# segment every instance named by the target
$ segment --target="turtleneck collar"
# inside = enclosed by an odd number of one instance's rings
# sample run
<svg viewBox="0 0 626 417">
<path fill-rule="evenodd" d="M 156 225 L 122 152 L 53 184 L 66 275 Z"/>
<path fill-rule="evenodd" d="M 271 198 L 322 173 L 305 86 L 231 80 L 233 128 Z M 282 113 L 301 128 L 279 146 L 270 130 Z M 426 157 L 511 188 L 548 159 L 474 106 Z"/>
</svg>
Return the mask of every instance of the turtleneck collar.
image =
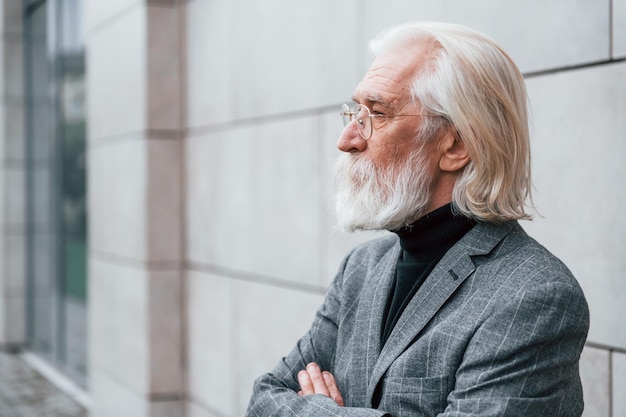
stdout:
<svg viewBox="0 0 626 417">
<path fill-rule="evenodd" d="M 400 244 L 404 253 L 415 261 L 426 261 L 433 258 L 442 256 L 449 249 L 476 224 L 476 222 L 464 216 L 453 213 L 452 204 L 450 203 L 433 211 L 422 217 L 410 225 L 394 231 L 400 237 Z"/>
</svg>

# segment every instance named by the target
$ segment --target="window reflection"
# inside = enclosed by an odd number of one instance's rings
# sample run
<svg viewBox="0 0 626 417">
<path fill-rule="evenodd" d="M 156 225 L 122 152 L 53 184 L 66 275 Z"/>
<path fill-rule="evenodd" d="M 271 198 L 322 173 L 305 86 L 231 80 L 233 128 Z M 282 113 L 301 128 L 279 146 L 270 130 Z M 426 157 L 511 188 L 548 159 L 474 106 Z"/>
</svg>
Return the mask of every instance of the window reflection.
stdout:
<svg viewBox="0 0 626 417">
<path fill-rule="evenodd" d="M 27 116 L 26 120 L 28 173 L 27 178 L 28 209 L 29 348 L 52 363 L 81 385 L 86 386 L 86 358 L 87 252 L 86 157 L 85 153 L 86 117 L 84 50 L 81 0 L 24 0 Z"/>
</svg>

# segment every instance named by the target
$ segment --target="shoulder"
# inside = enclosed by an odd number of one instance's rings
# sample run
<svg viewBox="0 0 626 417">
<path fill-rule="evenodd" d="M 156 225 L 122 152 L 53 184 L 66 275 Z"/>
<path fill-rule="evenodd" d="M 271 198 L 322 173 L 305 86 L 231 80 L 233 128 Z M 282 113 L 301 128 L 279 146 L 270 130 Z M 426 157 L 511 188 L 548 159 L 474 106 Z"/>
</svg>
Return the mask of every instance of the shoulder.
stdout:
<svg viewBox="0 0 626 417">
<path fill-rule="evenodd" d="M 397 235 L 392 233 L 390 233 L 378 238 L 368 241 L 357 246 L 347 255 L 346 260 L 347 266 L 354 266 L 355 264 L 372 263 L 376 263 L 382 259 L 386 254 L 393 250 L 395 246 L 399 245 L 399 239 Z"/>
<path fill-rule="evenodd" d="M 533 238 L 528 235 L 519 224 L 514 223 L 510 231 L 494 250 L 490 257 L 493 264 L 503 273 L 523 277 L 524 281 L 538 284 L 542 281 L 553 282 L 559 282 L 578 287 L 578 283 L 569 269 L 560 259 Z"/>
<path fill-rule="evenodd" d="M 502 297 L 497 297 L 503 302 L 514 302 L 521 299 L 532 300 L 539 305 L 546 306 L 576 306 L 581 316 L 586 316 L 588 309 L 584 294 L 578 282 L 568 267 L 557 257 L 541 244 L 527 234 L 518 223 L 514 222 L 510 226 L 509 230 L 491 252 L 474 258 L 476 266 L 474 281 L 480 287 L 489 289 Z"/>
<path fill-rule="evenodd" d="M 491 269 L 495 268 L 502 273 L 513 275 L 522 275 L 528 279 L 533 275 L 540 274 L 542 270 L 552 275 L 557 279 L 568 281 L 575 280 L 570 270 L 565 266 L 563 262 L 542 245 L 527 234 L 517 221 L 499 224 L 479 223 L 468 234 L 464 239 L 465 249 L 472 258 L 477 267 L 487 268 Z"/>
<path fill-rule="evenodd" d="M 392 269 L 395 265 L 400 252 L 399 239 L 395 234 L 390 233 L 383 236 L 361 244 L 352 249 L 345 257 L 339 268 L 338 274 L 335 279 L 335 284 L 342 288 L 343 291 L 358 292 L 368 280 L 378 280 L 387 275 L 384 273 Z"/>
</svg>

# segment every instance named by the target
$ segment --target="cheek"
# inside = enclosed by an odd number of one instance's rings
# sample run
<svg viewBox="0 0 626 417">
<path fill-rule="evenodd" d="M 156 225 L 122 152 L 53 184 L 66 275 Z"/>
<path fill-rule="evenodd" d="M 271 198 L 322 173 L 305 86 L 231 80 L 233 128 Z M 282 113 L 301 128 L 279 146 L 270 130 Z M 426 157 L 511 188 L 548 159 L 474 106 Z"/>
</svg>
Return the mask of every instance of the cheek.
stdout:
<svg viewBox="0 0 626 417">
<path fill-rule="evenodd" d="M 399 156 L 394 150 L 393 148 L 387 147 L 377 149 L 370 153 L 371 160 L 377 172 L 385 172 L 391 167 L 397 164 Z"/>
<path fill-rule="evenodd" d="M 415 151 L 420 146 L 416 143 L 417 131 L 417 126 L 410 123 L 389 123 L 374 130 L 374 135 L 368 142 L 368 152 L 377 169 L 385 169 L 391 166 L 397 166 L 399 162 L 404 161 L 409 154 Z M 420 152 L 427 152 L 432 155 L 436 147 L 433 141 L 425 146 Z"/>
<path fill-rule="evenodd" d="M 413 144 L 398 144 L 392 144 L 379 148 L 373 160 L 377 168 L 384 170 L 390 170 L 394 173 L 397 173 L 397 170 L 408 157 L 416 150 L 416 146 Z"/>
</svg>

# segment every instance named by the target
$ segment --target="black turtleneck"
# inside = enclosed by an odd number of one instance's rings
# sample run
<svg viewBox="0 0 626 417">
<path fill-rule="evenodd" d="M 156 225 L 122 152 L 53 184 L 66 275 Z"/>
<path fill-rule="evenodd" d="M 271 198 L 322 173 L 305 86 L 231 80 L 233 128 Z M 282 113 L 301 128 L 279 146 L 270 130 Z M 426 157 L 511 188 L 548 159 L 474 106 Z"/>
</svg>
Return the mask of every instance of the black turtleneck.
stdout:
<svg viewBox="0 0 626 417">
<path fill-rule="evenodd" d="M 475 225 L 474 221 L 466 217 L 454 214 L 450 203 L 422 217 L 411 225 L 395 231 L 399 237 L 402 251 L 396 267 L 395 283 L 387 303 L 382 330 L 382 344 L 384 345 L 392 330 L 406 306 L 435 266 L 451 247 Z"/>
</svg>

